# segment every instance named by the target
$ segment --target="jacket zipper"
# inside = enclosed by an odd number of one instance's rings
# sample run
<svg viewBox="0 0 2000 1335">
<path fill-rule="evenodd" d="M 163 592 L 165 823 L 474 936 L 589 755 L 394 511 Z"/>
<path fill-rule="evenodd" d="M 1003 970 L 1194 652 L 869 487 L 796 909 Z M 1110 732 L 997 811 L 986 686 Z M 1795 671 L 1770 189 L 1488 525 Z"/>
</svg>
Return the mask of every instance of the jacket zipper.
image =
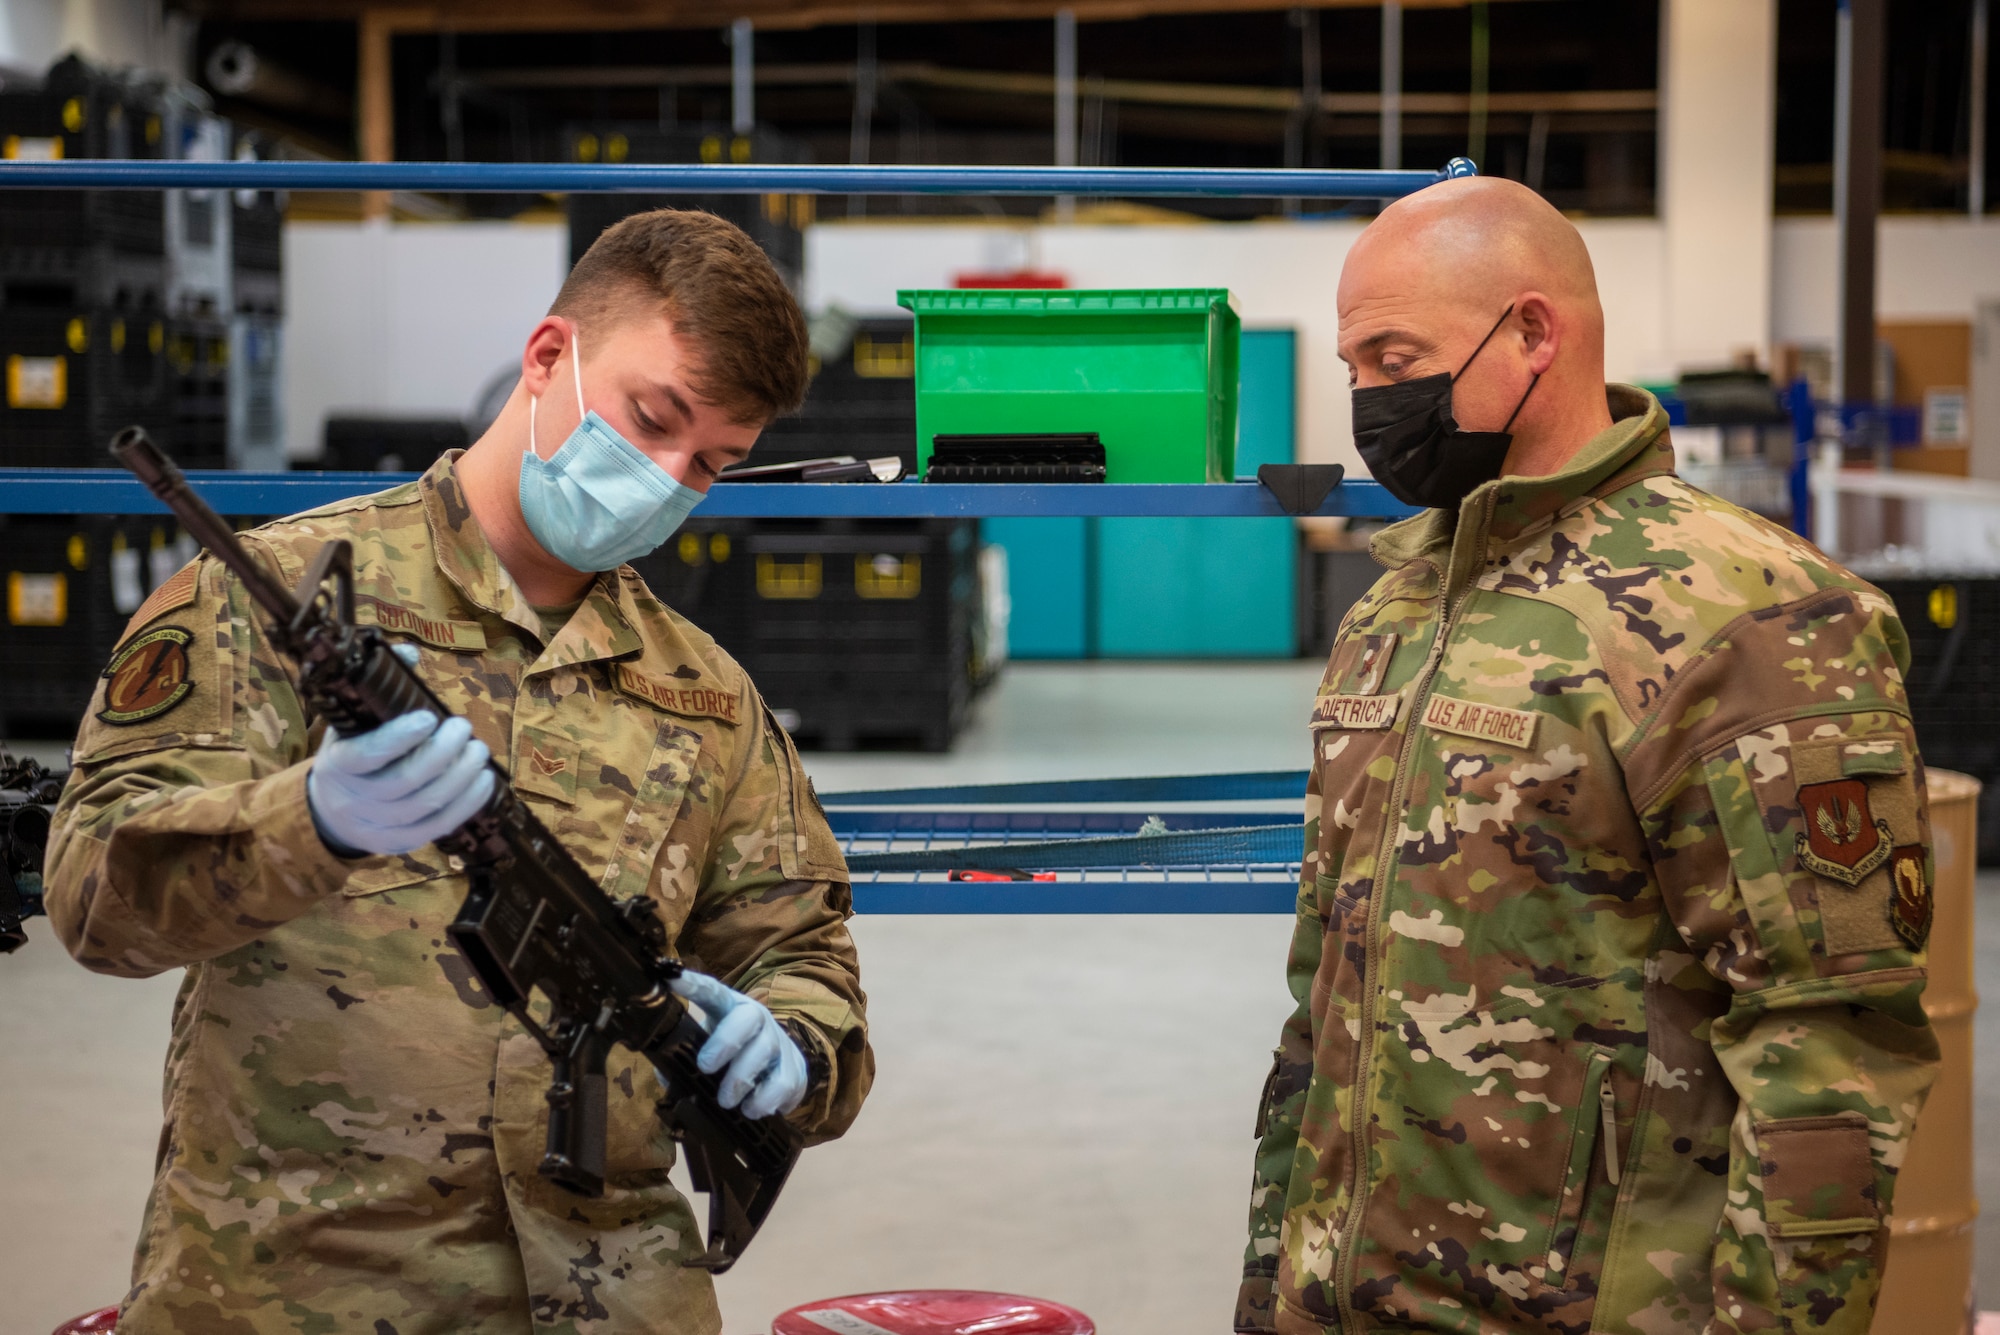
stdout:
<svg viewBox="0 0 2000 1335">
<path fill-rule="evenodd" d="M 1602 1153 L 1604 1181 L 1617 1187 L 1621 1177 L 1616 1114 L 1616 1097 L 1611 1077 L 1615 1058 L 1609 1049 L 1594 1048 L 1587 1066 L 1580 1103 L 1572 1123 L 1572 1149 L 1548 1238 L 1548 1284 L 1565 1288 L 1586 1217 L 1595 1161 Z M 1598 1103 L 1594 1124 L 1588 1102 Z M 1562 1245 L 1566 1228 L 1570 1232 L 1567 1246 Z"/>
<path fill-rule="evenodd" d="M 1618 1145 L 1615 1094 L 1608 1078 L 1600 1085 L 1599 1096 L 1602 1120 L 1601 1138 L 1604 1147 L 1607 1182 L 1614 1187 L 1620 1184 L 1620 1158 Z"/>
<path fill-rule="evenodd" d="M 1449 585 L 1458 550 L 1456 533 L 1440 577 L 1442 599 L 1446 599 L 1432 645 L 1414 687 L 1394 782 L 1386 810 L 1375 885 L 1371 895 L 1365 932 L 1359 1043 L 1353 1085 L 1353 1128 L 1350 1141 L 1351 1177 L 1350 1206 L 1340 1240 L 1340 1262 L 1336 1272 L 1336 1297 L 1343 1333 L 1356 1327 L 1352 1295 L 1361 1220 L 1367 1203 L 1369 1172 L 1368 1163 L 1367 1074 L 1375 1042 L 1373 1001 L 1378 989 L 1377 943 L 1383 903 L 1399 855 L 1400 841 L 1397 831 L 1408 787 L 1410 764 L 1423 703 L 1442 660 L 1455 617 L 1477 582 L 1469 574 L 1465 586 L 1453 597 Z M 1483 560 L 1486 538 L 1498 489 L 1482 499 L 1478 523 L 1468 537 L 1476 540 L 1477 560 Z"/>
</svg>

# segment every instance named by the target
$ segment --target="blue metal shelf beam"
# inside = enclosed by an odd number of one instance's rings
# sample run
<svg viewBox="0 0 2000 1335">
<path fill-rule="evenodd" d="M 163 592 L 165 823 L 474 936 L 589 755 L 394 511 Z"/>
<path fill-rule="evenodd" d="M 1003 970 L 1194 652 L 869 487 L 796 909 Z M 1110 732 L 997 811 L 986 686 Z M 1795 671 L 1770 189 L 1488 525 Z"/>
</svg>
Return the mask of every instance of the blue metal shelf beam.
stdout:
<svg viewBox="0 0 2000 1335">
<path fill-rule="evenodd" d="M 1268 490 L 1253 481 L 1222 484 L 1115 484 L 735 483 L 716 486 L 695 512 L 704 518 L 868 518 L 1134 516 L 1278 517 L 1284 514 Z M 364 472 L 247 473 L 194 469 L 188 475 L 198 491 L 219 513 L 235 515 L 286 515 L 385 489 L 417 475 Z M 154 514 L 167 512 L 136 479 L 117 469 L 0 469 L 0 514 Z M 1397 518 L 1413 513 L 1373 482 L 1342 482 L 1316 513 L 1331 516 Z"/>
<path fill-rule="evenodd" d="M 1443 170 L 982 167 L 863 165 L 480 163 L 456 162 L 222 162 L 83 159 L 52 162 L 0 163 L 0 189 L 71 189 L 213 188 L 292 191 L 595 192 L 754 194 L 1091 195 L 1125 197 L 1201 197 L 1374 199 L 1400 198 L 1451 176 L 1474 174 L 1470 163 L 1458 158 Z"/>
<path fill-rule="evenodd" d="M 857 914 L 938 915 L 981 914 L 1295 914 L 1298 888 L 1295 881 L 1215 878 L 1202 880 L 1168 880 L 1155 877 L 1117 881 L 1062 880 L 1055 882 L 856 881 L 852 888 Z"/>
</svg>

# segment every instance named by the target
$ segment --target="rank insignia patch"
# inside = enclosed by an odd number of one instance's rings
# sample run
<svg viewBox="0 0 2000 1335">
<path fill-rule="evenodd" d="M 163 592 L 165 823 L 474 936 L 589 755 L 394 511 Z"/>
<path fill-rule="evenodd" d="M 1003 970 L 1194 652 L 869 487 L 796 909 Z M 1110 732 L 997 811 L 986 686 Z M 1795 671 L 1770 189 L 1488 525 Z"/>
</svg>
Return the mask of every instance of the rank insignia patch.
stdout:
<svg viewBox="0 0 2000 1335">
<path fill-rule="evenodd" d="M 173 709 L 192 692 L 187 648 L 194 638 L 186 629 L 169 625 L 148 632 L 120 647 L 105 671 L 104 706 L 97 714 L 98 719 L 114 725 L 131 725 L 155 718 Z"/>
<path fill-rule="evenodd" d="M 1798 862 L 1818 875 L 1850 885 L 1856 884 L 1891 858 L 1891 838 L 1887 824 L 1871 816 L 1866 782 L 1858 778 L 1804 785 L 1797 791 L 1804 828 L 1797 841 Z"/>
<path fill-rule="evenodd" d="M 1891 873 L 1894 886 L 1894 895 L 1890 908 L 1891 927 L 1914 949 L 1923 949 L 1928 937 L 1932 916 L 1932 900 L 1925 872 L 1925 854 L 1922 845 L 1907 845 L 1894 848 Z"/>
</svg>

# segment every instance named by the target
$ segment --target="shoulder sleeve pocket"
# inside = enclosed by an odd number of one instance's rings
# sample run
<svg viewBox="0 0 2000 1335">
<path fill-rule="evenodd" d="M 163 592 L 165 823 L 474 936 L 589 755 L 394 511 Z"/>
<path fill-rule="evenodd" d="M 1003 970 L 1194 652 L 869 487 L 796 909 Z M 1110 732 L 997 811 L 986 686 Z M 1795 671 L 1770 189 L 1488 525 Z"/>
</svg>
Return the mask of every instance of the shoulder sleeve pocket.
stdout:
<svg viewBox="0 0 2000 1335">
<path fill-rule="evenodd" d="M 1772 1237 L 1807 1238 L 1875 1232 L 1882 1222 L 1866 1119 L 1856 1113 L 1828 1115 L 1755 1123 L 1767 1227 Z"/>
<path fill-rule="evenodd" d="M 1899 715 L 1869 713 L 1796 721 L 1740 737 L 1705 760 L 1705 776 L 1738 883 L 1763 944 L 1793 977 L 1851 970 L 1847 957 L 1921 949 L 1929 919 L 1928 822 L 1907 724 Z"/>
<path fill-rule="evenodd" d="M 762 722 L 770 742 L 774 770 L 780 785 L 778 849 L 781 872 L 787 880 L 847 882 L 850 875 L 838 842 L 831 831 L 809 777 L 787 732 L 764 706 Z"/>
</svg>

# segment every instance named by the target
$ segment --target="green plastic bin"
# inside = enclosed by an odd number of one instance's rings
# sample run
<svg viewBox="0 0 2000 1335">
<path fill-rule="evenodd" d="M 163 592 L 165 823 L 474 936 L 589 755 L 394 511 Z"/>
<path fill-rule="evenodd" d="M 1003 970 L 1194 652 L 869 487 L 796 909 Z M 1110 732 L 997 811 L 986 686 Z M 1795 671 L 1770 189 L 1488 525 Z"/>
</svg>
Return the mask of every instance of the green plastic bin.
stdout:
<svg viewBox="0 0 2000 1335">
<path fill-rule="evenodd" d="M 935 435 L 1097 432 L 1105 447 L 1108 482 L 1216 482 L 1233 480 L 1237 414 L 1240 319 L 1227 289 L 1048 290 L 974 290 L 901 290 L 897 301 L 915 315 L 918 466 L 926 471 Z"/>
</svg>

